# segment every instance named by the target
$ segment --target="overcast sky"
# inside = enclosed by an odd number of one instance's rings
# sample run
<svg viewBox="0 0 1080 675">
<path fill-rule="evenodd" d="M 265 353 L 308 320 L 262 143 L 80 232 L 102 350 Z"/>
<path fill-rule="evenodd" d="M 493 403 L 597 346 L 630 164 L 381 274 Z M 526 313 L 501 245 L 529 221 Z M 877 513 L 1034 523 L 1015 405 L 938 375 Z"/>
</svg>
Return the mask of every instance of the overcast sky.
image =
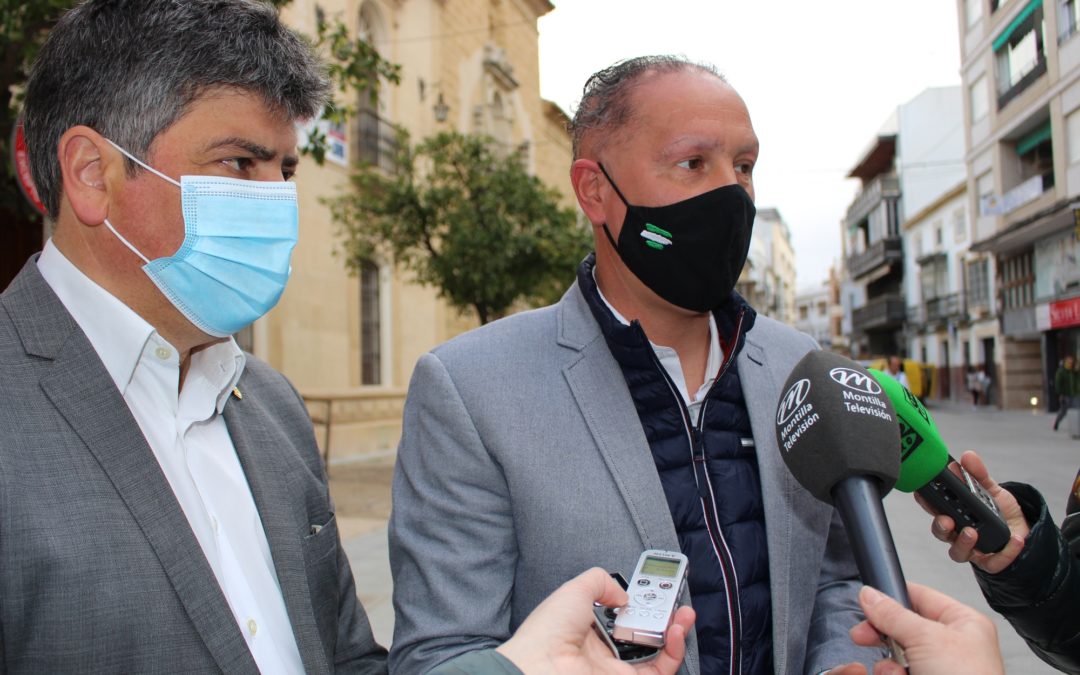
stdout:
<svg viewBox="0 0 1080 675">
<path fill-rule="evenodd" d="M 824 281 L 830 263 L 840 257 L 840 222 L 858 189 L 858 180 L 844 178 L 893 111 L 927 87 L 959 84 L 959 40 L 954 0 L 907 0 L 900 2 L 865 0 L 551 0 L 557 8 L 539 21 L 541 95 L 572 113 L 576 108 L 585 79 L 592 73 L 620 59 L 650 53 L 674 53 L 714 63 L 746 100 L 762 148 L 754 177 L 758 208 L 777 207 L 792 231 L 800 291 Z"/>
</svg>

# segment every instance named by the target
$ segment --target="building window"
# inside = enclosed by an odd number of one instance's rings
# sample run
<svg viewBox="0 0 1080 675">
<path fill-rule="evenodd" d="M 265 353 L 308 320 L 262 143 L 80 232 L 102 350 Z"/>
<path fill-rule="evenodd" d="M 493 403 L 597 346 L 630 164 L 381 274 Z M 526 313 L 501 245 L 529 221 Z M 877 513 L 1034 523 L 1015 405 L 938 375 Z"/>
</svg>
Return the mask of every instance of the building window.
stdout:
<svg viewBox="0 0 1080 675">
<path fill-rule="evenodd" d="M 965 0 L 965 6 L 966 24 L 969 28 L 976 24 L 982 17 L 983 13 L 983 0 Z"/>
<path fill-rule="evenodd" d="M 1033 251 L 1028 251 L 1021 254 L 1004 259 L 1001 271 L 1001 287 L 1000 292 L 1003 310 L 1026 307 L 1034 304 L 1034 290 Z"/>
<path fill-rule="evenodd" d="M 935 254 L 934 256 L 922 262 L 920 268 L 922 299 L 924 303 L 934 299 L 943 297 L 948 294 L 948 260 L 944 254 Z"/>
<path fill-rule="evenodd" d="M 1050 120 L 1046 122 L 1017 141 L 1016 146 L 1016 156 L 1018 161 L 1019 175 L 1018 185 L 1037 177 L 1041 178 L 1041 191 L 1046 191 L 1054 186 L 1053 153 L 1051 127 Z"/>
<path fill-rule="evenodd" d="M 967 302 L 969 309 L 978 308 L 987 308 L 990 304 L 988 267 L 990 262 L 986 258 L 966 264 L 966 282 Z"/>
<path fill-rule="evenodd" d="M 805 305 L 801 305 L 798 309 L 799 314 L 799 318 L 802 322 L 808 320 L 809 316 L 809 308 Z"/>
<path fill-rule="evenodd" d="M 935 224 L 934 233 L 935 247 L 937 248 L 943 245 L 943 225 L 939 222 Z"/>
<path fill-rule="evenodd" d="M 361 263 L 359 275 L 360 279 L 361 361 L 361 385 L 381 385 L 381 332 L 380 319 L 381 315 L 380 296 L 380 269 L 375 263 L 366 260 Z"/>
<path fill-rule="evenodd" d="M 992 45 L 997 65 L 997 81 L 998 107 L 1001 108 L 1026 88 L 1046 70 L 1042 0 L 1032 0 L 1028 4 L 994 41 Z"/>
<path fill-rule="evenodd" d="M 393 156 L 396 149 L 396 132 L 392 123 L 381 115 L 382 104 L 377 92 L 366 89 L 359 92 L 359 97 L 357 101 L 356 138 L 353 151 L 358 162 L 379 167 L 387 171 L 394 170 Z M 385 53 L 387 32 L 381 15 L 373 2 L 364 2 L 358 16 L 358 37 Z"/>
<path fill-rule="evenodd" d="M 1066 119 L 1067 150 L 1069 163 L 1074 164 L 1080 162 L 1080 109 L 1069 114 Z"/>
<path fill-rule="evenodd" d="M 958 243 L 963 241 L 966 237 L 967 232 L 965 215 L 965 211 L 961 208 L 953 212 L 954 241 Z"/>
<path fill-rule="evenodd" d="M 973 83 L 969 89 L 969 100 L 972 123 L 976 123 L 986 117 L 989 109 L 989 95 L 986 75 L 980 75 L 978 79 Z"/>
<path fill-rule="evenodd" d="M 818 310 L 818 315 L 822 317 L 826 316 L 827 312 L 827 303 L 823 301 L 819 301 L 818 306 L 817 304 Z"/>
<path fill-rule="evenodd" d="M 1077 0 L 1058 0 L 1058 7 L 1059 42 L 1063 42 L 1076 33 L 1078 25 L 1080 22 L 1080 2 Z"/>
<path fill-rule="evenodd" d="M 990 215 L 993 213 L 1000 213 L 1000 211 L 995 211 L 994 207 L 997 200 L 995 198 L 993 173 L 989 171 L 979 176 L 976 180 L 976 186 L 979 214 L 983 216 Z"/>
</svg>

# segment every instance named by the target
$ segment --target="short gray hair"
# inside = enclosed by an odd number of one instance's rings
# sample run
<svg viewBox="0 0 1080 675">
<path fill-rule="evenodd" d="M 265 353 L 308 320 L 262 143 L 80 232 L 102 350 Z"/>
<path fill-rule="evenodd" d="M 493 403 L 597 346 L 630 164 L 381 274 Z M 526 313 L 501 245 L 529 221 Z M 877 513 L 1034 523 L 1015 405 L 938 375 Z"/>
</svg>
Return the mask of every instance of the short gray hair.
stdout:
<svg viewBox="0 0 1080 675">
<path fill-rule="evenodd" d="M 196 99 L 216 87 L 234 88 L 261 96 L 269 107 L 295 121 L 314 117 L 326 102 L 330 89 L 325 67 L 305 40 L 282 24 L 274 7 L 258 0 L 88 0 L 66 13 L 53 29 L 31 69 L 26 88 L 24 122 L 32 175 L 37 190 L 52 219 L 58 216 L 62 183 L 57 147 L 61 135 L 73 126 L 86 125 L 143 158 L 155 138 L 179 119 Z M 128 160 L 128 171 L 133 175 L 138 169 Z"/>
<path fill-rule="evenodd" d="M 630 93 L 645 73 L 670 73 L 688 70 L 695 70 L 713 75 L 720 80 L 727 82 L 712 64 L 690 61 L 684 57 L 671 55 L 651 55 L 623 60 L 593 74 L 585 83 L 581 100 L 568 126 L 572 141 L 573 159 L 579 158 L 584 138 L 590 132 L 597 130 L 613 132 L 625 124 L 632 116 Z"/>
</svg>

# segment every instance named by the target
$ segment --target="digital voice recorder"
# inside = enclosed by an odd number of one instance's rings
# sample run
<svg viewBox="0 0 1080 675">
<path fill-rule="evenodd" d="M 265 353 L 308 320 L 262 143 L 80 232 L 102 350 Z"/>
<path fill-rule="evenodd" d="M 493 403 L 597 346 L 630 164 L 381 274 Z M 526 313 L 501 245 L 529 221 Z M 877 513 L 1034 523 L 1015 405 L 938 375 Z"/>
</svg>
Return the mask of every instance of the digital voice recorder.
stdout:
<svg viewBox="0 0 1080 675">
<path fill-rule="evenodd" d="M 627 588 L 629 600 L 627 605 L 619 609 L 614 622 L 613 638 L 620 641 L 661 648 L 665 641 L 665 634 L 671 623 L 686 581 L 688 566 L 688 558 L 679 551 L 647 550 L 641 554 Z"/>
</svg>

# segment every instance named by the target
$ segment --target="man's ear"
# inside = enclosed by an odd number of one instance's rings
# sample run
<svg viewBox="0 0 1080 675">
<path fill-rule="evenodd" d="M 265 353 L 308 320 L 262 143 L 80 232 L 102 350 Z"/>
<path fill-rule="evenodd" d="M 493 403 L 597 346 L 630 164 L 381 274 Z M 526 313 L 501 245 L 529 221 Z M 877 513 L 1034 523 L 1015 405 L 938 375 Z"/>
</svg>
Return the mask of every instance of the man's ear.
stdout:
<svg viewBox="0 0 1080 675">
<path fill-rule="evenodd" d="M 124 179 L 123 159 L 101 135 L 89 127 L 80 125 L 68 129 L 60 138 L 57 149 L 62 179 L 62 198 L 69 203 L 73 212 L 82 224 L 90 226 L 100 225 L 108 215 L 110 186 Z"/>
<path fill-rule="evenodd" d="M 596 161 L 587 159 L 579 159 L 574 161 L 571 167 L 571 183 L 576 195 L 580 207 L 594 227 L 598 227 L 605 223 L 606 217 L 604 211 L 604 195 L 602 189 L 605 179 Z"/>
</svg>

